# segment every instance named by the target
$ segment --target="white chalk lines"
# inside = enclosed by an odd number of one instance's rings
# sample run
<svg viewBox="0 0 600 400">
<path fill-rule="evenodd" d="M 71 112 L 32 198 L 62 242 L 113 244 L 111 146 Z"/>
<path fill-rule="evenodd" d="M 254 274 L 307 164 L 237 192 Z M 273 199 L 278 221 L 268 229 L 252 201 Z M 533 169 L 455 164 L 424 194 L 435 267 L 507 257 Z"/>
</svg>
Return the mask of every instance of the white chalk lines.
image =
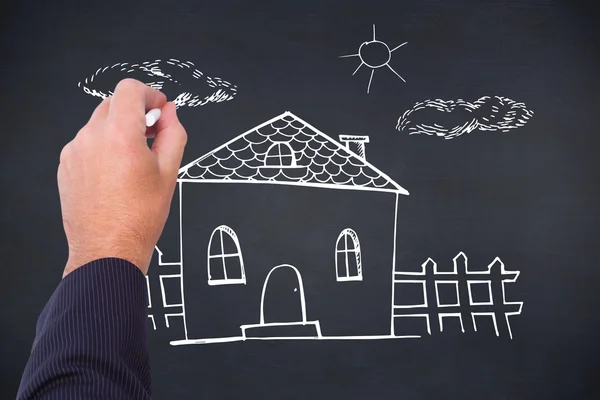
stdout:
<svg viewBox="0 0 600 400">
<path fill-rule="evenodd" d="M 393 283 L 396 293 L 406 291 L 411 294 L 411 298 L 404 301 L 392 298 L 392 323 L 389 334 L 377 335 L 345 335 L 328 336 L 322 334 L 320 321 L 308 319 L 304 285 L 300 270 L 292 265 L 284 264 L 273 267 L 266 276 L 262 289 L 257 323 L 241 324 L 239 336 L 234 336 L 175 340 L 170 344 L 177 345 L 222 343 L 251 340 L 369 340 L 419 338 L 424 334 L 432 335 L 433 331 L 431 317 L 436 319 L 436 331 L 444 332 L 444 322 L 453 319 L 457 320 L 463 333 L 469 330 L 477 332 L 480 319 L 487 318 L 492 322 L 496 336 L 500 336 L 499 316 L 505 321 L 506 333 L 512 339 L 513 335 L 510 323 L 510 317 L 521 314 L 523 302 L 509 301 L 506 294 L 506 284 L 516 282 L 520 272 L 506 270 L 503 262 L 497 257 L 483 270 L 474 271 L 469 268 L 467 257 L 462 251 L 453 258 L 453 271 L 440 271 L 436 262 L 429 258 L 423 263 L 419 272 L 394 272 Z M 299 299 L 300 319 L 296 321 L 271 321 L 265 315 L 265 302 L 268 286 L 274 273 L 285 270 L 292 271 L 295 276 Z M 164 307 L 169 306 L 162 283 L 163 278 L 174 278 L 181 279 L 181 275 L 161 275 L 161 294 Z M 404 330 L 400 333 L 401 325 L 414 326 L 414 322 L 423 322 L 424 329 L 418 329 L 411 333 Z M 500 303 L 495 307 L 492 289 L 495 284 L 499 286 L 502 294 Z M 468 304 L 461 307 L 460 290 L 467 290 Z M 435 290 L 435 303 L 428 302 L 428 288 Z M 303 327 L 301 334 L 292 329 L 292 335 L 286 334 L 287 327 Z M 415 290 L 407 290 L 410 285 L 417 287 L 421 295 L 414 295 Z M 155 329 L 154 317 L 149 316 Z M 347 233 L 343 232 L 339 237 L 345 237 Z M 185 316 L 180 313 L 169 316 Z M 272 333 L 280 331 L 284 333 L 280 335 Z M 166 314 L 167 324 L 169 328 L 168 318 Z"/>
<path fill-rule="evenodd" d="M 217 285 L 240 284 L 246 284 L 246 278 L 243 258 L 239 241 L 237 236 L 234 230 L 227 226 L 221 225 L 214 230 L 210 238 L 207 263 L 208 273 L 208 284 L 212 286 Z M 225 252 L 225 242 L 229 242 L 235 249 L 235 252 Z M 235 263 L 230 262 L 234 259 Z"/>
<path fill-rule="evenodd" d="M 369 142 L 369 136 L 340 135 L 340 141 L 335 140 L 292 113 L 287 111 L 245 132 L 181 168 L 178 176 L 180 182 L 222 184 L 235 184 L 239 183 L 288 185 L 335 189 L 374 191 L 397 193 L 408 195 L 408 191 L 366 160 L 365 143 Z"/>
<path fill-rule="evenodd" d="M 186 106 L 191 107 L 203 106 L 209 103 L 218 103 L 231 100 L 237 95 L 237 87 L 221 78 L 208 76 L 199 71 L 191 61 L 182 61 L 172 58 L 163 60 L 160 59 L 138 63 L 123 62 L 98 68 L 92 75 L 77 84 L 86 94 L 104 99 L 109 96 L 114 95 L 112 91 L 120 80 L 130 77 L 141 81 L 145 84 L 172 96 L 168 101 L 173 101 L 176 107 Z"/>
<path fill-rule="evenodd" d="M 260 332 L 260 328 L 282 327 L 298 325 L 311 327 L 315 330 L 305 337 L 312 338 L 321 338 L 322 336 L 319 321 L 307 321 L 306 312 L 306 304 L 303 281 L 299 270 L 295 267 L 287 264 L 283 264 L 275 267 L 269 271 L 265 280 L 262 291 L 260 307 L 260 322 L 257 324 L 246 324 L 240 326 L 242 333 L 241 340 L 245 340 L 249 338 L 262 339 L 283 339 L 287 336 L 277 337 L 269 337 L 253 336 L 254 331 Z M 265 298 L 265 294 L 271 275 L 277 270 L 284 268 L 290 269 L 295 272 L 299 291 L 301 315 L 301 321 L 283 322 L 266 322 L 264 308 Z"/>
<path fill-rule="evenodd" d="M 398 121 L 396 129 L 411 134 L 421 134 L 452 139 L 476 130 L 483 131 L 496 131 L 507 132 L 524 126 L 533 115 L 533 111 L 528 109 L 524 103 L 500 96 L 485 96 L 473 102 L 469 102 L 461 99 L 453 100 L 432 99 L 418 102 L 412 107 L 404 112 Z"/>
<path fill-rule="evenodd" d="M 460 332 L 477 331 L 483 318 L 492 319 L 497 336 L 505 331 L 498 324 L 499 317 L 506 321 L 505 330 L 512 339 L 509 317 L 521 314 L 522 302 L 507 301 L 504 285 L 517 280 L 518 272 L 504 270 L 504 265 L 497 257 L 484 272 L 468 269 L 466 255 L 461 252 L 454 258 L 453 271 L 441 271 L 431 258 L 422 263 L 421 272 L 404 272 L 396 264 L 396 239 L 399 197 L 409 192 L 366 160 L 365 144 L 369 142 L 368 136 L 340 135 L 341 144 L 290 112 L 286 112 L 238 136 L 181 168 L 178 177 L 179 201 L 180 260 L 184 260 L 182 192 L 183 185 L 200 184 L 238 184 L 304 186 L 316 190 L 342 189 L 348 191 L 372 191 L 392 194 L 395 200 L 393 238 L 388 265 L 364 265 L 362 235 L 352 226 L 345 227 L 330 239 L 331 269 L 321 271 L 321 279 L 332 280 L 333 284 L 360 287 L 378 274 L 370 274 L 370 268 L 389 268 L 390 273 L 381 284 L 391 289 L 391 300 L 384 298 L 383 308 L 389 329 L 365 336 L 351 330 L 335 335 L 325 334 L 329 321 L 325 318 L 311 318 L 307 306 L 311 301 L 306 295 L 301 265 L 281 264 L 273 266 L 263 275 L 258 275 L 253 265 L 248 265 L 243 255 L 244 243 L 236 231 L 236 221 L 226 221 L 213 228 L 205 244 L 206 257 L 200 264 L 197 259 L 166 263 L 157 247 L 162 301 L 163 308 L 176 307 L 176 312 L 165 315 L 166 327 L 172 326 L 171 318 L 182 317 L 185 338 L 172 341 L 171 345 L 207 344 L 254 340 L 370 340 L 416 338 L 450 330 L 449 322 L 458 321 Z M 204 290 L 200 286 L 188 293 L 184 291 L 184 264 L 191 268 L 205 268 L 207 279 L 202 284 L 220 290 L 247 285 L 250 279 L 261 282 L 260 306 L 240 324 L 236 334 L 208 337 L 188 330 L 186 307 L 185 296 L 194 296 L 194 290 Z M 269 287 L 280 284 L 281 280 L 272 278 L 284 274 L 293 276 L 294 290 L 291 296 L 297 299 L 296 317 L 273 319 L 265 313 L 265 303 L 277 304 L 278 300 Z M 176 297 L 182 301 L 172 301 L 165 289 L 165 282 L 171 279 L 179 281 Z M 492 289 L 500 283 L 502 294 L 501 310 L 496 309 Z M 175 273 L 162 271 L 168 264 L 180 270 Z M 469 305 L 460 302 L 461 294 L 468 292 Z M 355 318 L 350 312 L 347 318 Z"/>
<path fill-rule="evenodd" d="M 362 66 L 365 66 L 371 70 L 367 88 L 367 94 L 369 94 L 375 70 L 384 67 L 386 67 L 394 74 L 404 82 L 407 82 L 401 75 L 392 68 L 390 64 L 392 57 L 392 53 L 407 44 L 407 42 L 402 43 L 391 49 L 385 42 L 376 39 L 375 26 L 373 24 L 373 35 L 372 40 L 364 42 L 359 46 L 357 53 L 339 56 L 339 58 L 352 58 L 359 57 L 360 63 L 351 75 L 355 75 L 360 70 Z"/>
<path fill-rule="evenodd" d="M 336 270 L 336 277 L 337 281 L 363 281 L 360 244 L 358 236 L 354 230 L 347 228 L 342 231 L 338 237 L 337 241 L 335 258 Z"/>
<path fill-rule="evenodd" d="M 172 303 L 167 300 L 168 297 L 165 290 L 165 284 L 167 280 L 174 280 L 178 283 L 182 283 L 181 266 L 181 262 L 163 262 L 163 254 L 159 248 L 155 246 L 158 258 L 159 279 L 162 304 L 163 309 L 177 309 L 181 308 L 183 311 L 169 312 L 164 312 L 165 327 L 170 328 L 170 319 L 175 318 L 180 318 L 184 319 L 183 302 L 183 296 L 181 302 L 176 302 Z M 148 308 L 149 313 L 148 317 L 151 321 L 154 330 L 158 329 L 154 315 L 150 313 L 153 312 L 151 289 L 149 275 L 146 276 L 146 281 L 148 293 Z M 178 273 L 165 274 L 160 270 L 164 268 L 172 268 L 179 269 Z"/>
<path fill-rule="evenodd" d="M 521 314 L 523 302 L 508 301 L 506 295 L 506 284 L 516 282 L 520 272 L 506 270 L 503 262 L 497 257 L 488 265 L 485 271 L 469 270 L 467 255 L 460 251 L 453 259 L 453 271 L 440 271 L 436 262 L 429 258 L 422 264 L 421 272 L 396 272 L 394 282 L 397 291 L 411 285 L 418 285 L 421 293 L 413 299 L 403 299 L 402 304 L 394 303 L 394 318 L 413 318 L 422 321 L 425 325 L 427 332 L 431 334 L 430 316 L 437 314 L 440 332 L 444 331 L 443 319 L 458 318 L 462 332 L 465 332 L 465 315 L 473 331 L 477 332 L 477 321 L 481 318 L 489 318 L 493 324 L 496 336 L 500 336 L 500 331 L 498 325 L 498 316 L 506 321 L 506 331 L 511 339 L 513 338 L 509 317 Z M 427 302 L 429 286 L 435 291 L 436 304 L 432 308 Z M 495 305 L 494 300 L 493 286 L 499 286 L 502 295 L 500 304 Z M 468 305 L 460 306 L 460 290 L 466 290 L 468 294 Z M 421 279 L 414 278 L 421 275 Z"/>
</svg>

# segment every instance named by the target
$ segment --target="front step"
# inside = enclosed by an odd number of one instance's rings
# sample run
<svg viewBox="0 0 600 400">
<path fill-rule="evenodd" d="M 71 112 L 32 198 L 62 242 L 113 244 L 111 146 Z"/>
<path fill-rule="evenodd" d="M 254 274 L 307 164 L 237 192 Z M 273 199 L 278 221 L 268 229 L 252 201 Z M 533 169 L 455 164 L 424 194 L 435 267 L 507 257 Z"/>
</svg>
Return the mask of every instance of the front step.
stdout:
<svg viewBox="0 0 600 400">
<path fill-rule="evenodd" d="M 280 338 L 284 339 L 299 338 L 319 338 L 322 336 L 318 319 L 317 321 L 271 323 L 242 325 L 241 328 L 243 338 Z"/>
</svg>

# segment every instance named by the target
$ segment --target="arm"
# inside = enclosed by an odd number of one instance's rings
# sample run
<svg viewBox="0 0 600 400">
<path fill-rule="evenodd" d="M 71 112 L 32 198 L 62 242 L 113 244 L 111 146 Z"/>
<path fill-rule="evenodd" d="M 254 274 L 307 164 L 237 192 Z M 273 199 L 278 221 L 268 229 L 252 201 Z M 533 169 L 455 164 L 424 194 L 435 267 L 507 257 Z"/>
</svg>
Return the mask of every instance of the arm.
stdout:
<svg viewBox="0 0 600 400">
<path fill-rule="evenodd" d="M 116 258 L 103 258 L 87 264 L 67 275 L 54 292 L 40 316 L 30 358 L 22 378 L 18 399 L 41 398 L 62 398 L 66 399 L 97 398 L 150 399 L 150 377 L 147 346 L 147 291 L 144 276 L 136 266 L 124 260 Z"/>
<path fill-rule="evenodd" d="M 150 379 L 147 348 L 147 299 L 145 278 L 153 251 L 166 221 L 187 136 L 176 115 L 174 104 L 167 102 L 163 94 L 137 81 L 126 79 L 118 84 L 112 97 L 105 99 L 95 110 L 89 121 L 63 149 L 57 174 L 63 221 L 69 252 L 62 280 L 40 315 L 31 354 L 21 382 L 18 399 L 61 398 L 144 399 L 150 397 Z M 153 108 L 162 108 L 162 116 L 155 127 L 146 129 L 144 112 Z M 154 137 L 152 148 L 148 147 L 146 137 Z"/>
</svg>

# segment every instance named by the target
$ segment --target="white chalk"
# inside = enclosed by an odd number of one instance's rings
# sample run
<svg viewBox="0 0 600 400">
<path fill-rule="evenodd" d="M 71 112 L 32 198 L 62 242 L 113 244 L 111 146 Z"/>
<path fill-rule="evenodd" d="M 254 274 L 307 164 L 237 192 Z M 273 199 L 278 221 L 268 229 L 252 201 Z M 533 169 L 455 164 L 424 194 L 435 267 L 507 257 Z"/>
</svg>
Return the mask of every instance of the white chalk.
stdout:
<svg viewBox="0 0 600 400">
<path fill-rule="evenodd" d="M 152 109 L 146 113 L 145 117 L 146 121 L 146 126 L 149 127 L 153 126 L 159 119 L 161 115 L 161 109 L 157 108 L 153 109 Z"/>
</svg>

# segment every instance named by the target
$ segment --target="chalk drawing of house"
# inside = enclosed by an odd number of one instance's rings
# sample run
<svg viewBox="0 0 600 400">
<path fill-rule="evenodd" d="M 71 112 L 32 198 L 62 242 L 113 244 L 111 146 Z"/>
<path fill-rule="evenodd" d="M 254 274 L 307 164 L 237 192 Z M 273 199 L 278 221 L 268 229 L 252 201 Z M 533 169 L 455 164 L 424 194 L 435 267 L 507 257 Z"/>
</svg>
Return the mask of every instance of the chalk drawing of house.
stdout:
<svg viewBox="0 0 600 400">
<path fill-rule="evenodd" d="M 210 343 L 256 339 L 373 339 L 394 338 L 393 287 L 395 265 L 398 204 L 401 195 L 409 195 L 405 189 L 367 161 L 365 144 L 369 142 L 369 136 L 339 135 L 339 142 L 290 112 L 286 112 L 242 134 L 181 168 L 178 177 L 180 247 L 179 262 L 164 262 L 159 249 L 159 268 L 177 268 L 179 272 L 160 276 L 163 306 L 172 307 L 178 312 L 165 315 L 167 327 L 173 318 L 182 318 L 185 337 L 170 343 L 174 345 Z M 180 283 L 179 303 L 171 303 L 162 283 L 173 280 Z"/>
<path fill-rule="evenodd" d="M 506 285 L 517 281 L 519 271 L 508 271 L 498 256 L 484 269 L 473 269 L 462 251 L 454 257 L 452 270 L 443 270 L 429 257 L 421 266 L 421 272 L 396 266 L 399 195 L 408 195 L 407 191 L 367 161 L 365 144 L 370 142 L 368 136 L 340 135 L 338 142 L 291 113 L 286 112 L 246 132 L 181 168 L 178 175 L 179 249 L 178 261 L 171 261 L 156 247 L 156 270 L 147 277 L 149 320 L 155 330 L 163 315 L 166 328 L 182 323 L 182 337 L 172 341 L 172 345 L 201 344 L 254 340 L 312 339 L 325 340 L 355 340 L 413 338 L 431 334 L 434 322 L 437 332 L 444 332 L 451 319 L 459 331 L 478 331 L 478 322 L 492 321 L 496 337 L 503 331 L 513 338 L 509 317 L 521 314 L 523 303 L 507 299 Z M 152 298 L 150 286 L 160 286 L 162 304 Z"/>
</svg>

